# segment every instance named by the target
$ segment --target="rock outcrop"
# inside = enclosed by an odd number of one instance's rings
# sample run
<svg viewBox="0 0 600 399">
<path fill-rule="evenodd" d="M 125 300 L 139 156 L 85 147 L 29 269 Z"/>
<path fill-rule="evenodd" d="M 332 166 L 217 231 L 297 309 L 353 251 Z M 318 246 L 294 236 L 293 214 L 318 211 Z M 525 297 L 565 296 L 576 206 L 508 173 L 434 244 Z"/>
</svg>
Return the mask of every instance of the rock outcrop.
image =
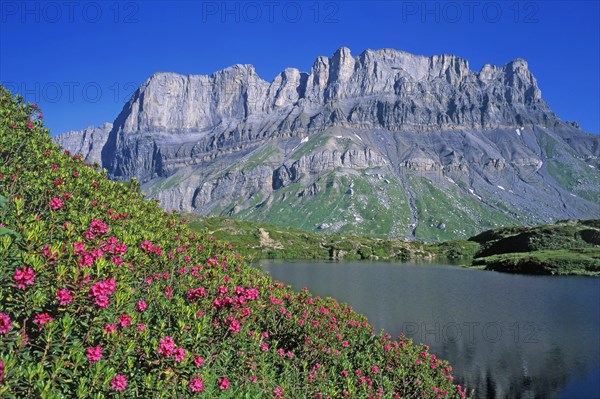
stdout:
<svg viewBox="0 0 600 399">
<path fill-rule="evenodd" d="M 86 162 L 92 164 L 96 163 L 100 165 L 102 164 L 101 153 L 104 146 L 113 127 L 112 123 L 105 123 L 98 127 L 89 126 L 88 128 L 80 131 L 71 131 L 60 135 L 55 138 L 56 142 L 62 145 L 65 149 L 69 149 L 73 153 L 83 154 Z"/>
</svg>

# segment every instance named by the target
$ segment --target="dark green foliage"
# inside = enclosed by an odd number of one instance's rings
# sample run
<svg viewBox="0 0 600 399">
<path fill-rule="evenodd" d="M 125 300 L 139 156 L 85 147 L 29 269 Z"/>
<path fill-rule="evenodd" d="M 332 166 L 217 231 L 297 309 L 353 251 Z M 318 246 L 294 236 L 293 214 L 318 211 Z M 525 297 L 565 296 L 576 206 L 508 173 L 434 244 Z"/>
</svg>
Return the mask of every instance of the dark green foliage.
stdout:
<svg viewBox="0 0 600 399">
<path fill-rule="evenodd" d="M 480 244 L 481 248 L 475 255 L 473 264 L 477 266 L 484 266 L 489 270 L 531 274 L 567 274 L 600 275 L 600 220 L 570 220 L 557 222 L 556 224 L 533 227 L 510 227 L 486 231 L 469 240 Z"/>
</svg>

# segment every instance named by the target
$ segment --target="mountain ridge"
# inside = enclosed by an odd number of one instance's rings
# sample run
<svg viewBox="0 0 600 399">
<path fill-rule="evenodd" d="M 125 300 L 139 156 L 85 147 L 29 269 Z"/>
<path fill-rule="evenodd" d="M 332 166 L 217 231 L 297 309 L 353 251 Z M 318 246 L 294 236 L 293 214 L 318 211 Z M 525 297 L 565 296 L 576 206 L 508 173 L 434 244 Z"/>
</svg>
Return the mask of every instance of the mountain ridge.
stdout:
<svg viewBox="0 0 600 399">
<path fill-rule="evenodd" d="M 86 155 L 95 157 L 113 179 L 126 180 L 134 176 L 141 181 L 143 190 L 160 201 L 163 207 L 206 214 L 223 214 L 278 222 L 311 229 L 330 225 L 334 231 L 431 239 L 453 238 L 436 228 L 445 223 L 447 209 L 436 210 L 433 217 L 422 196 L 438 189 L 443 203 L 454 210 L 453 223 L 467 217 L 481 230 L 505 223 L 539 223 L 557 219 L 591 217 L 598 209 L 598 178 L 589 172 L 599 168 L 600 140 L 559 119 L 542 98 L 539 87 L 525 60 L 517 58 L 500 67 L 485 64 L 478 72 L 470 71 L 466 60 L 448 55 L 425 57 L 391 49 L 367 50 L 355 57 L 343 46 L 330 57 L 317 57 L 308 73 L 288 67 L 270 83 L 261 79 L 250 64 L 238 64 L 208 75 L 180 75 L 169 72 L 154 73 L 132 96 L 115 121 L 105 141 L 101 134 Z M 311 213 L 315 207 L 347 211 L 335 221 L 324 212 L 303 218 L 282 208 L 281 204 Z M 73 137 L 56 136 L 55 140 L 67 148 L 73 148 Z M 451 230 L 456 237 L 467 237 L 463 227 Z M 353 183 L 363 187 L 352 200 L 351 195 Z M 426 223 L 433 226 L 418 231 Z M 381 223 L 364 221 L 386 219 Z M 384 180 L 388 186 L 377 185 Z"/>
</svg>

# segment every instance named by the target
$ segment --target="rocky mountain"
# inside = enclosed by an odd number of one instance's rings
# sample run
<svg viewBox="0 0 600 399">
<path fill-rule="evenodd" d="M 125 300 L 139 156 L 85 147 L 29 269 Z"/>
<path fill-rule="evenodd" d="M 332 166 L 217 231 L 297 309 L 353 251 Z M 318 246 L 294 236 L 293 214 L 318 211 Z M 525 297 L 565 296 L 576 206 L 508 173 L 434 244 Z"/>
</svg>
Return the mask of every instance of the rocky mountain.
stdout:
<svg viewBox="0 0 600 399">
<path fill-rule="evenodd" d="M 208 214 L 223 214 L 314 230 L 430 240 L 470 236 L 485 228 L 514 223 L 531 224 L 569 218 L 597 217 L 600 213 L 600 137 L 582 132 L 575 124 L 563 122 L 551 111 L 525 61 L 518 58 L 501 67 L 486 65 L 479 71 L 471 71 L 466 60 L 450 55 L 426 57 L 390 49 L 368 50 L 354 57 L 347 48 L 341 48 L 331 57 L 318 57 L 308 73 L 289 67 L 270 83 L 261 79 L 251 65 L 236 65 L 209 75 L 154 74 L 136 91 L 115 120 L 108 136 L 88 131 L 57 136 L 56 142 L 91 159 L 101 150 L 101 163 L 112 179 L 127 180 L 133 176 L 142 182 L 142 189 L 166 208 Z"/>
<path fill-rule="evenodd" d="M 74 153 L 83 154 L 86 162 L 92 164 L 96 163 L 100 165 L 102 164 L 101 153 L 109 134 L 113 127 L 112 123 L 105 123 L 98 127 L 89 126 L 88 128 L 80 131 L 71 131 L 60 135 L 57 139 L 63 147 Z"/>
</svg>

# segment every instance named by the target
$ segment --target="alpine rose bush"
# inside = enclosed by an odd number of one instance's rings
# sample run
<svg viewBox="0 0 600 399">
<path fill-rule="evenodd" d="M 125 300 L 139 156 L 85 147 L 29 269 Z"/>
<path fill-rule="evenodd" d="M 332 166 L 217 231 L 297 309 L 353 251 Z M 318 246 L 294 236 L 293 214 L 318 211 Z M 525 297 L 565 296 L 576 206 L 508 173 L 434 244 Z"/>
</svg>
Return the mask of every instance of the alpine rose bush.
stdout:
<svg viewBox="0 0 600 399">
<path fill-rule="evenodd" d="M 452 383 L 451 366 L 428 352 L 427 348 L 401 336 L 395 340 L 385 333 L 375 334 L 364 317 L 332 299 L 313 297 L 307 290 L 296 292 L 248 265 L 227 243 L 221 243 L 208 235 L 192 233 L 177 214 L 165 212 L 138 192 L 139 184 L 133 179 L 128 185 L 109 181 L 94 165 L 85 164 L 81 156 L 61 151 L 51 140 L 38 107 L 21 101 L 0 86 L 0 313 L 0 397 L 5 398 L 241 398 L 464 398 L 467 390 Z"/>
</svg>

